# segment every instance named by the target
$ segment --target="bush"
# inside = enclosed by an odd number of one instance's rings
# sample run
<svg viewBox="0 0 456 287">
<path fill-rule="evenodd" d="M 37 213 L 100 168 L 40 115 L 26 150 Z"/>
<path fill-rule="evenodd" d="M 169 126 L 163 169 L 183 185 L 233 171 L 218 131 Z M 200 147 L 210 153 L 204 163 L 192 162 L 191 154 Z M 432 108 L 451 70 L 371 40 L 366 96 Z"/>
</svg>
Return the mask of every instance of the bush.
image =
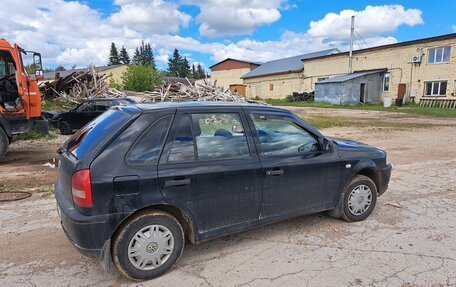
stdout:
<svg viewBox="0 0 456 287">
<path fill-rule="evenodd" d="M 124 72 L 122 76 L 123 88 L 127 90 L 139 92 L 149 91 L 153 90 L 153 88 L 162 84 L 162 78 L 156 70 L 149 66 L 144 66 L 132 65 L 128 67 L 126 72 Z"/>
</svg>

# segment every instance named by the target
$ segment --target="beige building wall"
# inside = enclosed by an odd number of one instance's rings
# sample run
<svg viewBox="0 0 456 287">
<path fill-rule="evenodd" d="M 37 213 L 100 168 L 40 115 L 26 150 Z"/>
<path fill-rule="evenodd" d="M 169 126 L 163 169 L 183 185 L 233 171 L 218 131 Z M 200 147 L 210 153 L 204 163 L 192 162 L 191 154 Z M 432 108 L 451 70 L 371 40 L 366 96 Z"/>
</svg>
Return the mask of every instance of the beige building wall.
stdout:
<svg viewBox="0 0 456 287">
<path fill-rule="evenodd" d="M 446 98 L 455 98 L 456 72 L 456 39 L 443 40 L 426 43 L 420 43 L 404 46 L 394 47 L 369 51 L 354 52 L 353 61 L 353 72 L 357 71 L 377 69 L 382 69 L 386 68 L 390 74 L 390 87 L 388 92 L 383 92 L 383 97 L 397 98 L 399 84 L 406 84 L 406 99 L 411 93 L 416 95 L 418 99 L 424 97 L 425 89 L 425 82 L 432 81 L 447 81 L 447 87 Z M 317 59 L 312 59 L 304 61 L 304 75 L 305 79 L 304 84 L 306 92 L 315 90 L 315 82 L 320 78 L 330 77 L 342 75 L 348 73 L 348 58 L 347 53 L 339 56 L 333 56 Z M 443 47 L 445 46 L 451 46 L 451 54 L 449 63 L 433 64 L 428 64 L 428 59 L 429 49 Z M 422 55 L 422 63 L 411 63 L 411 58 L 418 55 Z"/>
<path fill-rule="evenodd" d="M 240 78 L 244 75 L 251 71 L 251 69 L 249 68 L 243 68 L 239 69 L 234 69 L 226 70 L 212 71 L 211 74 L 209 81 L 214 82 L 216 81 L 217 85 L 217 86 L 222 87 L 226 90 L 229 89 L 230 85 L 241 84 L 243 84 L 243 80 Z"/>
<path fill-rule="evenodd" d="M 115 80 L 116 81 L 121 82 L 121 78 L 123 73 L 127 70 L 128 66 L 127 65 L 123 65 L 121 66 L 120 66 L 104 70 L 105 71 L 100 72 L 101 74 L 112 75 L 111 77 L 107 78 L 108 83 L 111 78 Z"/>
<path fill-rule="evenodd" d="M 246 96 L 248 98 L 273 99 L 282 99 L 294 92 L 303 92 L 305 89 L 303 75 L 302 73 L 286 73 L 288 74 L 274 75 L 260 77 L 244 79 L 244 83 L 247 87 Z"/>
</svg>

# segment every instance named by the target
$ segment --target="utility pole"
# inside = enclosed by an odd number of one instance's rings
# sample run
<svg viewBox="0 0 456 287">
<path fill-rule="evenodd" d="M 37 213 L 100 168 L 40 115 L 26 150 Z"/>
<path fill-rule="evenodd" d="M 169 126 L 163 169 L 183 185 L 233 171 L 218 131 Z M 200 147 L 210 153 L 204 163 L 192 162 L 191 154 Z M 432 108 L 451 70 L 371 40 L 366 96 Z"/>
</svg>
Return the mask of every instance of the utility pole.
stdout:
<svg viewBox="0 0 456 287">
<path fill-rule="evenodd" d="M 351 27 L 350 42 L 349 59 L 349 66 L 348 73 L 350 74 L 352 73 L 352 69 L 353 51 L 354 34 L 354 30 L 355 16 L 352 16 L 351 19 Z"/>
</svg>

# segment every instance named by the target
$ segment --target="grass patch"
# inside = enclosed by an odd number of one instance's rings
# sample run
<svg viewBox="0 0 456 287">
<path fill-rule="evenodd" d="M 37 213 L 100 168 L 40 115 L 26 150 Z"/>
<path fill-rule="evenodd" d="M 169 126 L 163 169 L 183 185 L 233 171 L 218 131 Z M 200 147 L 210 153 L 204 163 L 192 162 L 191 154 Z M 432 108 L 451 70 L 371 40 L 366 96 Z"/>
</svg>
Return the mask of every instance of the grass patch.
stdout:
<svg viewBox="0 0 456 287">
<path fill-rule="evenodd" d="M 401 107 L 393 106 L 388 108 L 384 108 L 382 103 L 371 103 L 355 105 L 334 105 L 325 103 L 311 102 L 302 101 L 300 102 L 289 102 L 285 100 L 270 99 L 265 101 L 271 105 L 280 106 L 309 107 L 320 108 L 348 109 L 357 110 L 369 110 L 374 111 L 395 112 L 404 113 L 414 115 L 421 115 L 426 116 L 437 117 L 456 118 L 456 110 L 454 109 L 435 108 L 427 107 L 421 107 L 415 104 L 409 104 L 405 106 Z"/>
<path fill-rule="evenodd" d="M 428 128 L 435 125 L 427 123 L 408 123 L 387 121 L 377 120 L 358 120 L 343 119 L 334 117 L 324 116 L 319 116 L 305 117 L 301 116 L 305 121 L 317 129 L 321 129 L 337 127 L 360 127 L 390 128 L 399 129 L 422 128 Z"/>
<path fill-rule="evenodd" d="M 35 131 L 30 131 L 30 132 L 22 134 L 18 136 L 18 140 L 54 140 L 52 139 L 58 138 L 54 135 L 43 135 Z"/>
<path fill-rule="evenodd" d="M 63 102 L 59 101 L 55 101 L 45 100 L 46 101 L 42 101 L 42 110 L 57 111 L 63 111 L 68 110 L 68 107 L 65 106 Z"/>
</svg>

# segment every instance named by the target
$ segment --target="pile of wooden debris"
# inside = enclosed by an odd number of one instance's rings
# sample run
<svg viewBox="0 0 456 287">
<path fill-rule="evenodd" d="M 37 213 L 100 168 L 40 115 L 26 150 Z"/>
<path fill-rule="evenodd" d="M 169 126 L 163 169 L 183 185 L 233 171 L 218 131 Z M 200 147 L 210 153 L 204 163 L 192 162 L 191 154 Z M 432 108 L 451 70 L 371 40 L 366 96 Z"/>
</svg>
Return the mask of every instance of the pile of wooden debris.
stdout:
<svg viewBox="0 0 456 287">
<path fill-rule="evenodd" d="M 169 82 L 153 91 L 149 92 L 129 94 L 140 98 L 140 102 L 172 102 L 195 101 L 204 101 L 227 102 L 238 102 L 240 103 L 255 102 L 237 94 L 218 86 L 216 82 L 211 83 L 206 80 L 200 81 L 194 83 L 188 80 L 187 83 L 177 82 Z"/>
<path fill-rule="evenodd" d="M 61 101 L 65 107 L 71 108 L 87 99 L 98 98 L 114 98 L 131 97 L 140 102 L 170 102 L 193 101 L 205 101 L 238 102 L 243 103 L 250 102 L 255 102 L 228 90 L 218 87 L 216 82 L 212 83 L 206 80 L 195 82 L 186 78 L 179 81 L 174 80 L 170 81 L 166 80 L 163 86 L 157 88 L 152 91 L 139 93 L 127 91 L 120 91 L 110 88 L 107 81 L 108 75 L 102 75 L 98 73 L 93 68 L 88 70 L 75 72 L 63 77 L 56 76 L 56 80 L 45 82 L 39 85 L 44 100 Z"/>
<path fill-rule="evenodd" d="M 98 73 L 92 68 L 88 70 L 76 71 L 61 78 L 57 72 L 56 77 L 53 81 L 42 82 L 39 87 L 41 94 L 44 100 L 60 101 L 64 103 L 64 106 L 72 107 L 80 103 L 84 100 L 94 98 L 111 98 L 124 97 L 125 94 L 114 89 L 109 88 L 107 78 L 110 76 Z"/>
</svg>

